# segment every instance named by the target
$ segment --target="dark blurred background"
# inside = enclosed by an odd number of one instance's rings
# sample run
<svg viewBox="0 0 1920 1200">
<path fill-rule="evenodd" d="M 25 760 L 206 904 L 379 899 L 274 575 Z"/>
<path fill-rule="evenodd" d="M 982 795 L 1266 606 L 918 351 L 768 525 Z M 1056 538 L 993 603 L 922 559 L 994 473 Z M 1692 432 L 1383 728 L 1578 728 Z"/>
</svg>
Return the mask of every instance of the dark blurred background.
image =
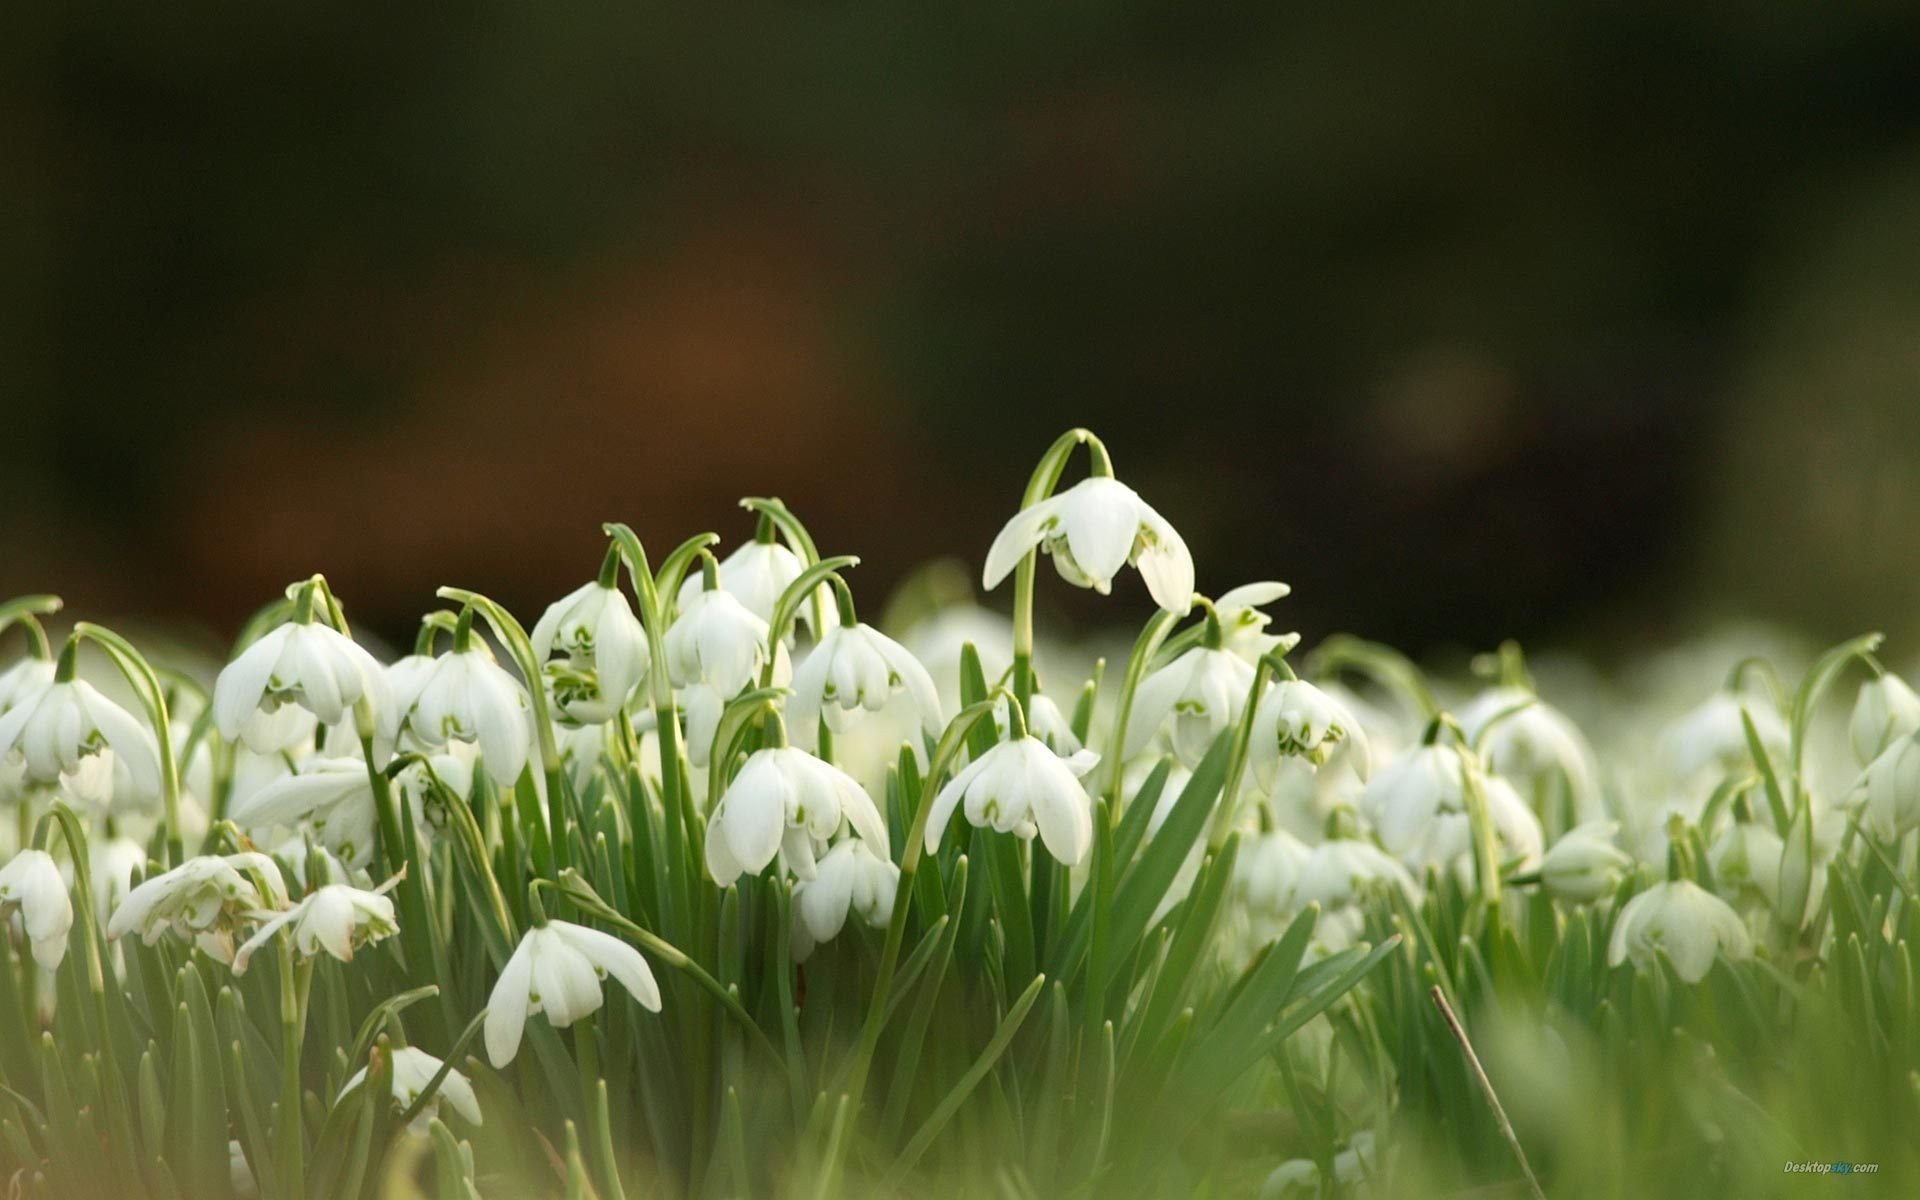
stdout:
<svg viewBox="0 0 1920 1200">
<path fill-rule="evenodd" d="M 1752 613 L 1824 635 L 1920 618 L 1920 14 L 1908 3 L 1194 6 L 1111 1 L 1100 4 L 977 3 L 930 13 L 871 3 L 727 6 L 724 14 L 631 4 L 41 6 L 0 20 L 0 593 L 57 589 L 85 613 L 183 619 L 221 635 L 288 580 L 323 569 L 362 621 L 404 639 L 438 583 L 474 585 L 532 615 L 594 569 L 603 518 L 625 518 L 661 550 L 702 527 L 743 537 L 742 493 L 782 494 L 831 551 L 856 550 L 870 607 L 928 554 L 981 558 L 1041 449 L 1070 423 L 1096 426 L 1128 478 L 1188 536 L 1207 592 L 1271 576 L 1296 585 L 1279 621 L 1314 635 L 1341 627 L 1418 648 L 1504 637 L 1596 644 Z M 1052 588 L 1047 607 L 1079 621 L 1131 618 L 1143 595 L 1131 581 L 1118 607 Z"/>
</svg>

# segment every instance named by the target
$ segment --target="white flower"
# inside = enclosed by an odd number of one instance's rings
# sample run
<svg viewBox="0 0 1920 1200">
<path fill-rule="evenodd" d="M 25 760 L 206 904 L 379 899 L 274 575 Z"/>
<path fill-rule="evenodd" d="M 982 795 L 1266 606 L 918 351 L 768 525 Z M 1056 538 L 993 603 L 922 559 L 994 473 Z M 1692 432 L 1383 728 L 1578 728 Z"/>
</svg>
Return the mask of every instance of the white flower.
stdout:
<svg viewBox="0 0 1920 1200">
<path fill-rule="evenodd" d="M 847 838 L 834 845 L 818 862 L 814 879 L 798 881 L 794 889 L 794 958 L 804 960 L 816 944 L 832 940 L 842 929 L 850 910 L 875 929 L 886 926 L 891 917 L 901 874 L 897 865 L 873 852 L 862 838 Z"/>
<path fill-rule="evenodd" d="M 1272 618 L 1259 609 L 1291 594 L 1290 586 L 1275 580 L 1245 584 L 1229 590 L 1215 601 L 1215 609 L 1224 637 L 1224 648 L 1254 665 L 1269 652 L 1286 653 L 1299 643 L 1299 634 L 1272 635 L 1264 632 Z"/>
<path fill-rule="evenodd" d="M 1353 1134 L 1348 1147 L 1334 1156 L 1332 1166 L 1337 1189 L 1332 1195 L 1364 1194 L 1357 1191 L 1375 1176 L 1375 1135 L 1370 1129 Z M 1285 1161 L 1268 1176 L 1259 1193 L 1259 1200 L 1285 1200 L 1289 1197 L 1316 1197 L 1323 1195 L 1318 1164 L 1308 1158 Z"/>
<path fill-rule="evenodd" d="M 0 716 L 25 699 L 32 696 L 55 680 L 56 666 L 53 660 L 29 657 L 15 663 L 0 674 Z"/>
<path fill-rule="evenodd" d="M 1035 692 L 1030 696 L 1026 711 L 1027 726 L 1030 732 L 1061 757 L 1071 757 L 1083 748 L 1081 741 L 1074 733 L 1071 722 L 1050 696 L 1040 692 Z M 998 737 L 1004 741 L 1010 734 L 1009 702 L 1003 693 L 995 696 L 993 718 Z"/>
<path fill-rule="evenodd" d="M 443 1067 L 443 1061 L 415 1047 L 405 1046 L 391 1049 L 391 1077 L 393 1101 L 398 1108 L 410 1108 Z M 457 1069 L 449 1069 L 433 1099 L 423 1111 L 422 1117 L 436 1113 L 441 1099 L 445 1099 L 467 1123 L 477 1126 L 483 1124 L 481 1108 L 468 1077 Z M 364 1084 L 368 1072 L 364 1066 L 341 1087 L 341 1096 Z"/>
<path fill-rule="evenodd" d="M 427 763 L 412 762 L 395 777 L 394 783 L 412 813 L 417 828 L 425 834 L 435 833 L 444 827 L 448 817 L 443 798 L 431 786 L 433 776 L 457 797 L 464 800 L 471 796 L 473 787 L 473 764 L 477 755 L 471 743 L 451 742 L 441 751 L 427 756 Z M 572 730 L 562 730 L 563 761 L 569 748 L 579 753 L 583 744 L 567 740 L 589 735 L 596 740 L 602 736 L 601 726 L 582 726 Z M 587 776 L 575 773 L 576 788 L 583 791 L 587 785 Z M 598 770 L 597 757 L 588 759 L 588 768 Z"/>
<path fill-rule="evenodd" d="M 1594 753 L 1583 735 L 1568 717 L 1524 688 L 1504 686 L 1486 689 L 1461 709 L 1457 716 L 1469 743 L 1475 746 L 1488 770 L 1528 786 L 1529 790 L 1563 779 L 1574 813 L 1582 818 L 1596 811 L 1600 798 Z"/>
<path fill-rule="evenodd" d="M 1775 707 L 1723 689 L 1679 721 L 1667 732 L 1667 750 L 1674 775 L 1683 780 L 1696 776 L 1710 766 L 1726 772 L 1752 763 L 1742 717 L 1743 712 L 1750 718 L 1763 746 L 1775 755 L 1784 751 L 1789 741 L 1787 726 Z"/>
<path fill-rule="evenodd" d="M 1544 847 L 1544 834 L 1536 816 L 1508 781 L 1498 776 L 1483 773 L 1478 780 L 1496 845 L 1497 858 L 1523 872 L 1538 867 Z M 1468 812 L 1443 810 L 1429 826 L 1426 838 L 1402 855 L 1411 863 L 1453 864 L 1466 880 L 1474 870 L 1471 821 Z"/>
<path fill-rule="evenodd" d="M 1594 901 L 1610 892 L 1632 865 L 1632 858 L 1615 845 L 1612 839 L 1618 828 L 1615 822 L 1601 821 L 1581 825 L 1564 834 L 1543 857 L 1539 869 L 1541 880 L 1554 896 L 1581 903 Z"/>
<path fill-rule="evenodd" d="M 897 642 L 864 623 L 830 629 L 794 671 L 788 722 L 803 745 L 812 745 L 822 716 L 833 731 L 845 731 L 855 708 L 877 713 L 903 690 L 924 733 L 937 738 L 944 725 L 937 690 L 927 670 Z"/>
<path fill-rule="evenodd" d="M 1173 527 L 1129 487 L 1112 478 L 1095 476 L 1015 514 L 992 543 L 985 562 L 982 585 L 991 591 L 1036 546 L 1050 555 L 1061 577 L 1072 584 L 1108 594 L 1113 577 L 1129 562 L 1137 566 L 1155 602 L 1163 609 L 1184 614 L 1191 608 L 1195 570 L 1188 548 Z"/>
<path fill-rule="evenodd" d="M 1351 747 L 1355 768 L 1363 780 L 1369 773 L 1369 750 L 1365 733 L 1356 716 L 1331 694 L 1302 680 L 1281 680 L 1256 704 L 1248 761 L 1260 785 L 1270 791 L 1277 783 L 1280 760 L 1284 757 L 1301 757 L 1318 766 L 1324 764 L 1335 749 L 1345 742 Z"/>
<path fill-rule="evenodd" d="M 804 565 L 792 550 L 777 541 L 756 541 L 744 543 L 717 564 L 718 587 L 735 598 L 764 624 L 770 623 L 779 597 L 803 573 Z M 683 581 L 676 600 L 683 614 L 704 588 L 703 576 L 697 573 Z M 812 603 L 800 605 L 799 618 L 811 625 L 813 620 Z M 837 611 L 832 604 L 822 605 L 828 626 L 834 623 Z"/>
<path fill-rule="evenodd" d="M 1920 732 L 1920 696 L 1898 676 L 1888 673 L 1862 684 L 1849 724 L 1850 743 L 1857 760 L 1863 765 L 1870 764 L 1897 741 Z"/>
<path fill-rule="evenodd" d="M 145 848 L 137 842 L 125 836 L 92 840 L 89 846 L 89 867 L 96 918 L 104 922 L 131 891 L 133 874 L 146 867 L 148 860 Z M 63 877 L 71 869 L 63 866 Z"/>
<path fill-rule="evenodd" d="M 319 622 L 291 622 L 275 628 L 251 644 L 219 673 L 212 700 L 218 730 L 225 740 L 244 739 L 249 747 L 264 754 L 280 751 L 301 740 L 312 728 L 295 710 L 303 710 L 324 725 L 337 725 L 362 698 L 368 702 L 376 719 L 384 719 L 391 706 L 386 674 L 374 657 L 347 636 Z"/>
<path fill-rule="evenodd" d="M 1757 896 L 1771 908 L 1777 901 L 1784 846 L 1782 837 L 1770 829 L 1749 821 L 1732 821 L 1725 825 L 1710 848 L 1708 858 L 1717 888 L 1725 896 L 1739 901 L 1747 893 Z"/>
<path fill-rule="evenodd" d="M 697 592 L 683 604 L 680 617 L 669 627 L 664 640 L 670 678 L 677 688 L 704 683 L 724 699 L 729 699 L 751 685 L 766 663 L 769 635 L 769 623 L 730 592 L 718 589 Z"/>
<path fill-rule="evenodd" d="M 1312 938 L 1325 952 L 1341 949 L 1358 937 L 1364 926 L 1363 903 L 1396 888 L 1413 901 L 1417 901 L 1419 888 L 1401 863 L 1370 843 L 1346 838 L 1333 838 L 1316 845 L 1296 878 L 1291 902 L 1295 909 L 1317 904 L 1321 910 Z"/>
<path fill-rule="evenodd" d="M 1609 948 L 1609 965 L 1617 966 L 1630 958 L 1638 970 L 1654 968 L 1657 952 L 1664 952 L 1682 981 L 1696 984 L 1708 974 L 1717 955 L 1723 954 L 1732 961 L 1751 955 L 1751 938 L 1744 922 L 1727 903 L 1687 879 L 1657 884 L 1632 898 L 1617 916 Z"/>
<path fill-rule="evenodd" d="M 1261 915 L 1276 916 L 1290 912 L 1296 907 L 1294 893 L 1302 872 L 1313 853 L 1312 849 L 1292 834 L 1281 829 L 1253 835 L 1244 842 L 1236 863 L 1235 886 L 1244 904 Z"/>
<path fill-rule="evenodd" d="M 721 887 L 728 886 L 742 874 L 757 874 L 784 850 L 788 866 L 804 880 L 815 873 L 815 842 L 832 838 L 845 822 L 873 846 L 888 844 L 884 821 L 870 796 L 854 779 L 836 767 L 792 746 L 758 750 L 748 758 L 727 788 L 709 820 L 705 850 L 708 872 Z"/>
<path fill-rule="evenodd" d="M 441 749 L 451 741 L 475 743 L 491 777 L 505 788 L 514 785 L 525 767 L 531 751 L 532 729 L 528 696 L 517 680 L 494 661 L 490 652 L 476 639 L 466 650 L 451 651 L 432 661 L 431 669 L 408 667 L 407 690 L 397 696 L 400 726 L 429 751 Z"/>
<path fill-rule="evenodd" d="M 106 778 L 91 777 L 80 782 L 88 793 L 111 785 L 117 767 L 125 770 L 124 781 L 137 798 L 158 797 L 161 785 L 157 744 L 149 730 L 128 712 L 84 680 L 47 683 L 24 697 L 0 719 L 0 760 L 17 756 L 24 761 L 26 781 L 36 784 L 55 784 L 83 772 L 100 771 Z M 111 751 L 112 761 L 90 762 L 105 751 Z"/>
<path fill-rule="evenodd" d="M 1920 826 L 1920 733 L 1900 737 L 1873 759 L 1856 786 L 1856 791 L 1864 795 L 1867 820 L 1877 838 L 1892 845 L 1909 831 Z"/>
<path fill-rule="evenodd" d="M 528 931 L 505 966 L 491 994 L 484 1029 L 487 1052 L 494 1068 L 503 1068 L 515 1058 L 528 1016 L 544 1012 L 553 1026 L 561 1029 L 597 1011 L 603 1005 L 602 980 L 611 974 L 646 1010 L 660 1012 L 661 996 L 652 971 L 638 951 L 616 937 L 579 925 L 553 919 Z"/>
<path fill-rule="evenodd" d="M 56 970 L 65 957 L 68 933 L 73 923 L 73 909 L 70 895 L 57 865 L 47 851 L 26 848 L 0 869 L 0 914 L 17 907 L 36 962 L 49 973 Z"/>
<path fill-rule="evenodd" d="M 936 796 L 925 832 L 926 852 L 933 853 L 955 809 L 963 804 L 968 823 L 1031 839 L 1037 831 L 1052 857 L 1069 867 L 1081 863 L 1092 843 L 1092 802 L 1081 780 L 1099 761 L 1099 755 L 1085 750 L 1063 759 L 1031 735 L 996 745 L 960 771 Z"/>
<path fill-rule="evenodd" d="M 1218 735 L 1239 720 L 1255 678 L 1255 667 L 1227 650 L 1195 646 L 1144 679 L 1138 690 L 1129 721 L 1124 757 L 1131 758 L 1140 752 L 1161 726 L 1171 720 L 1170 738 L 1175 755 L 1186 767 L 1196 767 Z"/>
<path fill-rule="evenodd" d="M 364 866 L 372 857 L 378 813 L 366 762 L 356 757 L 316 757 L 301 763 L 298 773 L 275 779 L 232 806 L 229 816 L 239 827 L 264 840 L 275 828 L 298 828 L 311 832 L 317 842 L 352 866 Z"/>
<path fill-rule="evenodd" d="M 531 631 L 534 657 L 541 662 L 556 705 L 576 722 L 597 724 L 612 719 L 647 672 L 650 660 L 645 632 L 622 591 L 593 582 L 584 585 L 550 606 Z M 565 657 L 548 661 L 557 651 Z"/>
<path fill-rule="evenodd" d="M 366 890 L 334 883 L 318 888 L 287 909 L 277 913 L 257 912 L 252 915 L 266 921 L 236 952 L 231 966 L 236 975 L 244 972 L 253 954 L 282 928 L 291 925 L 294 948 L 303 957 L 315 957 L 322 951 L 343 962 L 351 961 L 357 946 L 374 943 L 397 932 L 393 902 L 384 894 L 404 878 L 404 870 L 376 889 Z"/>
<path fill-rule="evenodd" d="M 1362 795 L 1361 806 L 1387 850 L 1404 858 L 1417 854 L 1433 835 L 1435 823 L 1444 814 L 1465 813 L 1463 773 L 1469 765 L 1461 751 L 1450 745 L 1431 744 L 1414 748 L 1374 775 Z"/>
<path fill-rule="evenodd" d="M 279 868 L 271 858 L 255 851 L 222 856 L 194 856 L 172 870 L 148 879 L 132 890 L 112 915 L 106 931 L 110 940 L 138 930 L 149 946 L 170 929 L 185 937 L 200 938 L 202 947 L 213 953 L 236 923 L 261 909 L 285 907 L 288 897 Z M 209 934 L 218 935 L 212 940 L 200 936 Z"/>
</svg>

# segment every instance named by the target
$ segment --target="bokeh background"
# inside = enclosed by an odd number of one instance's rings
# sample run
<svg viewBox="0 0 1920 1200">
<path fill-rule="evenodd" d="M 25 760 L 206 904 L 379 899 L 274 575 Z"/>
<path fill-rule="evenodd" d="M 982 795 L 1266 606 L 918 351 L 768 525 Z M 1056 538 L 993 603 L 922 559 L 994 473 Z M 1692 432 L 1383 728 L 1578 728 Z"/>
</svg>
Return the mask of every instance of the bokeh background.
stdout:
<svg viewBox="0 0 1920 1200">
<path fill-rule="evenodd" d="M 530 615 L 594 569 L 603 519 L 621 517 L 662 548 L 703 527 L 743 537 L 742 493 L 782 495 L 831 551 L 858 551 L 869 605 L 932 553 L 979 561 L 1040 450 L 1070 423 L 1101 430 L 1128 478 L 1188 536 L 1208 591 L 1271 576 L 1296 585 L 1280 621 L 1312 636 L 1343 628 L 1420 650 L 1519 638 L 1606 649 L 1748 614 L 1825 637 L 1920 617 L 1920 8 L 1898 3 L 1325 6 L 988 3 L 932 13 L 874 3 L 729 5 L 724 14 L 648 4 L 37 6 L 4 17 L 0 70 L 0 593 L 57 589 L 89 616 L 143 615 L 220 636 L 290 579 L 325 570 L 361 622 L 403 639 L 441 582 L 477 586 Z M 1064 621 L 1121 620 L 1146 601 L 1134 582 L 1118 606 L 1053 589 L 1046 607 Z"/>
</svg>

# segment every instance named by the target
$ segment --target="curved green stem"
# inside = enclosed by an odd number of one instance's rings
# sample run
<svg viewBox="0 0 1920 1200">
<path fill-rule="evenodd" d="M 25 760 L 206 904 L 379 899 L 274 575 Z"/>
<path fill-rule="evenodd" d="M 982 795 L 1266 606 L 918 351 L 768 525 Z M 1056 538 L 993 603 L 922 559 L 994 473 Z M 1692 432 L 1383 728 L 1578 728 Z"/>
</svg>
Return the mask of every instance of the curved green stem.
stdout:
<svg viewBox="0 0 1920 1200">
<path fill-rule="evenodd" d="M 83 621 L 75 625 L 71 638 L 91 640 L 106 650 L 141 700 L 154 730 L 158 756 L 167 833 L 168 866 L 178 865 L 184 858 L 180 811 L 180 782 L 164 690 L 151 664 L 123 637 L 99 625 Z"/>
</svg>

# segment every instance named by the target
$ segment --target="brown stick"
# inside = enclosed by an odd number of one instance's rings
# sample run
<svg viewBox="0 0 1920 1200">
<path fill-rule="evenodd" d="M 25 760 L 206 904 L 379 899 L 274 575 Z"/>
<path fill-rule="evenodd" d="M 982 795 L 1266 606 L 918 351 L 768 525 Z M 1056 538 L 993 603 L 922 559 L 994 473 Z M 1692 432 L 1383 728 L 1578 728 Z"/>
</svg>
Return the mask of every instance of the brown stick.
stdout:
<svg viewBox="0 0 1920 1200">
<path fill-rule="evenodd" d="M 1528 1161 L 1511 1123 L 1467 1035 L 1440 986 L 1436 985 L 1430 989 L 1430 996 L 1460 1046 L 1496 1118 L 1500 1131 L 1514 1153 L 1535 1200 L 1546 1200 L 1544 1192 Z"/>
</svg>

